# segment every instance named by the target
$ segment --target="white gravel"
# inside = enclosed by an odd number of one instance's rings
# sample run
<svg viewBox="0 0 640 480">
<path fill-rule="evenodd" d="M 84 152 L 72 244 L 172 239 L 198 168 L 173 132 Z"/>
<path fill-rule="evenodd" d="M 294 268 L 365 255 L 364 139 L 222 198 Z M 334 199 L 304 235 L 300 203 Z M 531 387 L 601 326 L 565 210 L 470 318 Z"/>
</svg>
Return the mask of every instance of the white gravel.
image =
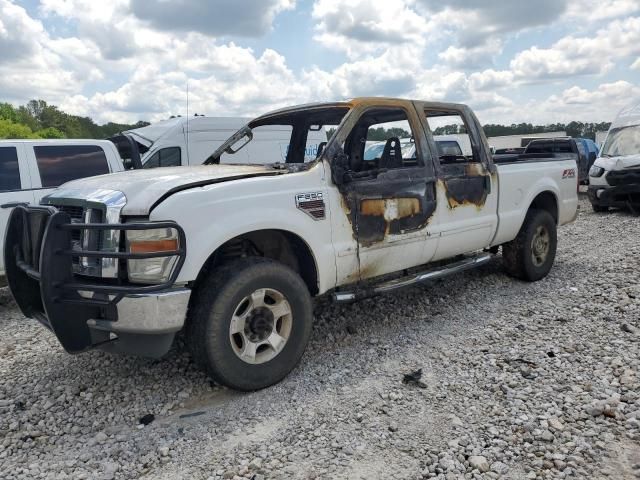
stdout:
<svg viewBox="0 0 640 480">
<path fill-rule="evenodd" d="M 560 229 L 558 257 L 549 277 L 533 285 L 512 280 L 503 273 L 499 262 L 429 285 L 347 306 L 318 304 L 313 338 L 300 366 L 279 385 L 253 394 L 240 394 L 212 385 L 178 347 L 160 361 L 111 356 L 97 351 L 73 357 L 64 353 L 53 336 L 18 312 L 6 289 L 0 289 L 0 477 L 4 479 L 252 478 L 256 480 L 332 478 L 358 479 L 485 478 L 525 479 L 544 478 L 640 478 L 640 218 L 621 212 L 594 214 L 583 198 L 578 222 Z M 403 374 L 423 368 L 422 386 L 402 382 Z M 156 419 L 146 426 L 139 424 L 139 418 L 152 413 Z"/>
</svg>

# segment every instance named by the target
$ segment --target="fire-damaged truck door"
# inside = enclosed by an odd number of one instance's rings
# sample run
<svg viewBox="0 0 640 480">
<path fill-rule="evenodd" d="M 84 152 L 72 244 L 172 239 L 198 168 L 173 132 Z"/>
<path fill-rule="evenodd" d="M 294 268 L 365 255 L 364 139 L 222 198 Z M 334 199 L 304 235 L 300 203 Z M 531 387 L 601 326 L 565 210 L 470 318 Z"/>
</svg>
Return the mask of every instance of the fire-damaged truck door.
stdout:
<svg viewBox="0 0 640 480">
<path fill-rule="evenodd" d="M 418 103 L 427 134 L 427 139 L 437 153 L 434 164 L 438 178 L 436 192 L 437 198 L 436 219 L 433 223 L 432 234 L 440 237 L 434 260 L 447 258 L 464 251 L 472 251 L 487 247 L 494 235 L 497 227 L 498 188 L 497 181 L 497 170 L 491 159 L 488 145 L 485 138 L 480 131 L 479 123 L 471 110 L 464 106 L 454 108 L 441 106 L 436 103 Z"/>
<path fill-rule="evenodd" d="M 411 101 L 402 107 L 370 106 L 364 110 L 348 136 L 344 147 L 346 167 L 344 181 L 339 188 L 356 244 L 358 272 L 352 272 L 351 280 L 363 280 L 428 262 L 435 253 L 437 239 L 430 237 L 429 224 L 435 209 L 435 178 L 427 148 L 426 138 L 416 111 Z"/>
</svg>

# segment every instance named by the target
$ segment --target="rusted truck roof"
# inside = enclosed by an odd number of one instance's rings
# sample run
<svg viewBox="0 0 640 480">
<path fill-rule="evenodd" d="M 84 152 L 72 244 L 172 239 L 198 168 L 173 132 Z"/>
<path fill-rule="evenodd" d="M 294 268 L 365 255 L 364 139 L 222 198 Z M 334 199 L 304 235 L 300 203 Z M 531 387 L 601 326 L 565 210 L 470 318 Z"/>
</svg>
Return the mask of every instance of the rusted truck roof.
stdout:
<svg viewBox="0 0 640 480">
<path fill-rule="evenodd" d="M 436 102 L 417 99 L 411 99 L 391 97 L 357 97 L 355 98 L 329 102 L 316 102 L 286 107 L 268 112 L 255 118 L 253 122 L 263 120 L 273 116 L 304 110 L 308 110 L 337 107 L 350 108 L 365 106 L 396 106 L 400 104 L 405 104 L 409 102 L 422 102 L 426 107 L 436 109 L 442 108 L 443 109 L 454 107 L 458 109 L 468 109 L 468 105 L 448 102 Z"/>
</svg>

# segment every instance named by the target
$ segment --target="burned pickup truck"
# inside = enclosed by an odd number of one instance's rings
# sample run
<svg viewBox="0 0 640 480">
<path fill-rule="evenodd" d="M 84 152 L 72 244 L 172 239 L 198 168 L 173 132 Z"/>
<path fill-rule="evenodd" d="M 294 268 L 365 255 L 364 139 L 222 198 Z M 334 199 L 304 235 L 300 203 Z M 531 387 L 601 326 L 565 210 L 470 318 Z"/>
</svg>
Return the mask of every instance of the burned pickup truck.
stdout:
<svg viewBox="0 0 640 480">
<path fill-rule="evenodd" d="M 361 98 L 348 101 L 306 105 L 279 110 L 253 119 L 214 152 L 203 166 L 163 168 L 108 175 L 67 183 L 43 199 L 40 206 L 18 206 L 11 214 L 4 252 L 10 288 L 22 312 L 51 330 L 68 353 L 80 353 L 96 347 L 111 352 L 158 356 L 167 352 L 176 333 L 183 330 L 194 359 L 218 381 L 235 389 L 252 390 L 269 386 L 285 377 L 302 357 L 312 329 L 312 298 L 322 296 L 344 303 L 392 291 L 486 264 L 501 250 L 507 273 L 529 282 L 547 276 L 556 254 L 556 227 L 575 220 L 577 208 L 576 159 L 507 158 L 495 165 L 479 122 L 465 105 L 381 98 Z M 242 166 L 242 146 L 260 141 L 261 131 L 276 125 L 291 133 L 285 163 Z M 438 126 L 457 124 L 469 133 L 459 152 L 438 150 L 433 133 Z M 304 163 L 307 135 L 323 127 L 336 130 L 314 160 Z M 378 158 L 364 160 L 365 145 L 372 131 L 390 133 Z M 411 138 L 416 146 L 403 155 L 397 132 Z"/>
</svg>

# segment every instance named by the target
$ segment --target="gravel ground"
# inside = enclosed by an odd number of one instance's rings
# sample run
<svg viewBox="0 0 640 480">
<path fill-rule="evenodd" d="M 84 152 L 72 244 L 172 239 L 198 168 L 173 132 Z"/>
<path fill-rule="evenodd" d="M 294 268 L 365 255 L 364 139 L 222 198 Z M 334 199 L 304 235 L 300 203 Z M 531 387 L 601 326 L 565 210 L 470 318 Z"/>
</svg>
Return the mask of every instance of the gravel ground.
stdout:
<svg viewBox="0 0 640 480">
<path fill-rule="evenodd" d="M 583 198 L 578 222 L 560 230 L 557 262 L 549 277 L 532 285 L 512 280 L 503 273 L 499 262 L 432 284 L 346 306 L 318 304 L 313 337 L 300 366 L 280 384 L 257 393 L 241 394 L 211 384 L 179 346 L 161 361 L 109 356 L 98 351 L 69 357 L 49 333 L 21 316 L 6 289 L 0 289 L 0 478 L 203 479 L 234 478 L 275 479 L 346 478 L 350 479 L 493 478 L 520 479 L 549 478 L 640 478 L 640 219 L 627 213 L 594 214 Z M 422 368 L 422 384 L 403 383 L 403 374 Z M 156 418 L 145 427 L 139 420 L 150 413 Z"/>
</svg>

